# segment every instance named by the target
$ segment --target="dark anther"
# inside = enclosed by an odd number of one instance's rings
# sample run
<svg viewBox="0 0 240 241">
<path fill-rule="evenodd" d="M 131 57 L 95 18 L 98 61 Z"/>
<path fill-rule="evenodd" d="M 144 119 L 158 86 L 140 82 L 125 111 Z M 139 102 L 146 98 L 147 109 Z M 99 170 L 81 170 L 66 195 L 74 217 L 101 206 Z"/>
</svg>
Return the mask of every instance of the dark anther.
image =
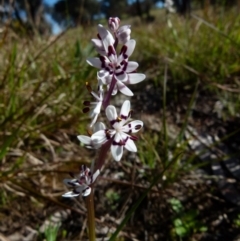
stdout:
<svg viewBox="0 0 240 241">
<path fill-rule="evenodd" d="M 91 110 L 90 109 L 89 107 L 85 107 L 84 109 L 83 107 L 83 113 L 87 113 Z"/>
<path fill-rule="evenodd" d="M 84 100 L 83 105 L 88 106 L 90 106 L 90 101 L 85 101 Z"/>
</svg>

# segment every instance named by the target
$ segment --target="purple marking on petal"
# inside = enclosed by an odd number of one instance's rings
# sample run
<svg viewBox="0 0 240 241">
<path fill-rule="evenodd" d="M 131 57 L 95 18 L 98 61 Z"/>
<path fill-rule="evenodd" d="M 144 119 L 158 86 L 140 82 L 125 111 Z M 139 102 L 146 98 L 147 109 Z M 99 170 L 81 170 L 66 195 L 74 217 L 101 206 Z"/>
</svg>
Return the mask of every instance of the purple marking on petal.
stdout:
<svg viewBox="0 0 240 241">
<path fill-rule="evenodd" d="M 114 47 L 110 45 L 109 47 L 108 45 L 108 56 L 112 55 L 116 55 L 116 53 Z"/>
<path fill-rule="evenodd" d="M 125 120 L 129 117 L 121 114 L 120 118 Z"/>
<path fill-rule="evenodd" d="M 120 64 L 121 65 L 126 65 L 128 63 L 125 59 L 121 61 Z"/>
<path fill-rule="evenodd" d="M 128 62 L 125 60 L 124 60 L 119 64 L 122 65 L 122 69 L 125 73 L 128 65 Z"/>
<path fill-rule="evenodd" d="M 143 127 L 140 125 L 136 125 L 135 128 L 135 130 L 139 130 Z"/>
<path fill-rule="evenodd" d="M 115 145 L 122 146 L 126 144 L 121 140 L 118 142 L 117 142 L 113 140 L 112 145 Z"/>
<path fill-rule="evenodd" d="M 72 192 L 76 194 L 77 194 L 81 193 L 79 192 L 74 189 Z"/>
<path fill-rule="evenodd" d="M 76 185 L 70 181 L 68 182 L 67 183 L 67 184 L 74 187 Z"/>
<path fill-rule="evenodd" d="M 112 120 L 111 122 L 110 120 L 110 124 L 113 126 L 116 122 L 116 120 Z"/>
<path fill-rule="evenodd" d="M 101 38 L 98 32 L 97 36 L 99 40 L 100 39 L 101 41 Z"/>
<path fill-rule="evenodd" d="M 102 64 L 101 68 L 105 68 L 106 67 L 105 58 L 104 56 L 100 56 L 99 58 L 102 63 Z"/>
<path fill-rule="evenodd" d="M 127 46 L 125 45 L 124 45 L 121 50 L 120 55 L 122 54 L 125 59 L 129 58 L 128 57 L 127 53 L 126 55 L 127 50 Z"/>
<path fill-rule="evenodd" d="M 128 126 L 130 130 L 129 129 L 129 133 L 132 133 L 131 126 L 132 128 L 131 123 L 129 123 Z"/>
<path fill-rule="evenodd" d="M 118 142 L 117 142 L 114 140 L 112 141 L 112 145 L 125 146 L 126 143 L 129 137 L 126 137 L 126 139 L 123 139 Z"/>
<path fill-rule="evenodd" d="M 118 122 L 118 123 L 122 121 L 122 119 L 124 119 L 125 119 L 123 115 L 123 117 L 123 118 L 122 117 L 122 116 L 120 117 L 118 117 L 114 120 L 110 121 L 110 123 L 112 126 L 116 123 Z"/>
<path fill-rule="evenodd" d="M 117 76 L 121 75 L 125 73 L 126 72 L 122 71 L 114 74 Z"/>
</svg>

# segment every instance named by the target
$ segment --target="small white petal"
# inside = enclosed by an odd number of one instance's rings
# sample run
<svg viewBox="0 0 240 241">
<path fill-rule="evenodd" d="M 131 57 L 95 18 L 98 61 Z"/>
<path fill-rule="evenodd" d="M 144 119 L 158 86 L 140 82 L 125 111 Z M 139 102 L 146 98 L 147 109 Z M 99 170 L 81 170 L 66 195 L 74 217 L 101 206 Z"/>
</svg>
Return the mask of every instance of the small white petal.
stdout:
<svg viewBox="0 0 240 241">
<path fill-rule="evenodd" d="M 91 136 L 91 139 L 93 143 L 97 145 L 102 144 L 104 144 L 107 140 L 105 132 L 105 130 L 101 130 L 99 131 L 98 131 Z"/>
<path fill-rule="evenodd" d="M 102 102 L 101 100 L 100 102 L 98 102 L 93 110 L 94 115 L 95 114 L 99 114 L 101 110 Z"/>
<path fill-rule="evenodd" d="M 107 76 L 106 79 L 106 84 L 109 85 L 110 85 L 114 77 L 113 78 L 113 74 L 111 74 Z"/>
<path fill-rule="evenodd" d="M 136 84 L 144 80 L 146 77 L 144 74 L 134 73 L 130 73 L 132 74 L 128 74 L 128 78 L 127 83 L 130 84 Z"/>
<path fill-rule="evenodd" d="M 120 113 L 120 117 L 126 119 L 127 119 L 130 111 L 131 105 L 129 100 L 125 100 L 123 104 L 122 105 Z"/>
<path fill-rule="evenodd" d="M 91 138 L 89 136 L 79 135 L 77 137 L 79 141 L 85 145 L 90 145 L 91 143 Z"/>
<path fill-rule="evenodd" d="M 89 195 L 91 192 L 91 188 L 89 187 L 85 187 L 87 188 L 82 191 L 82 196 L 84 196 L 84 197 Z"/>
<path fill-rule="evenodd" d="M 103 45 L 102 41 L 98 39 L 93 39 L 91 40 L 96 49 L 96 50 L 100 55 L 105 56 L 106 54 L 106 52 Z"/>
<path fill-rule="evenodd" d="M 80 185 L 77 179 L 65 179 L 64 178 L 63 183 L 68 187 L 80 186 Z"/>
<path fill-rule="evenodd" d="M 125 147 L 128 151 L 133 152 L 137 152 L 137 149 L 135 144 L 134 141 L 129 138 L 128 137 L 127 143 L 126 141 Z"/>
<path fill-rule="evenodd" d="M 99 93 L 103 94 L 103 83 L 101 79 L 97 76 L 98 81 Z M 100 71 L 99 70 L 99 72 L 100 72 Z"/>
<path fill-rule="evenodd" d="M 97 39 L 92 39 L 91 41 L 94 45 L 96 48 L 103 48 L 103 45 L 101 40 Z"/>
<path fill-rule="evenodd" d="M 101 70 L 97 72 L 97 77 L 102 83 L 102 84 L 106 85 L 104 84 L 108 84 L 108 80 L 111 79 L 112 79 L 112 75 L 109 74 L 109 71 L 104 70 L 106 69 L 101 69 Z"/>
<path fill-rule="evenodd" d="M 102 93 L 96 93 L 93 91 L 91 91 L 92 96 L 96 99 L 97 102 L 101 101 L 100 100 L 100 94 Z M 91 102 L 94 103 L 96 102 Z"/>
<path fill-rule="evenodd" d="M 67 197 L 67 198 L 79 196 L 80 193 L 76 193 L 72 191 L 68 192 L 62 195 L 62 197 Z"/>
<path fill-rule="evenodd" d="M 132 39 L 131 39 L 127 41 L 123 47 L 126 46 L 127 48 L 126 52 L 123 54 L 127 55 L 127 57 L 131 56 L 134 50 L 136 43 L 136 41 Z"/>
<path fill-rule="evenodd" d="M 97 131 L 106 129 L 106 128 L 104 124 L 105 123 L 100 122 L 99 122 L 95 123 L 95 125 L 93 127 L 93 133 L 97 132 Z"/>
<path fill-rule="evenodd" d="M 121 144 L 122 138 L 120 134 L 118 133 L 116 133 L 114 137 L 113 144 L 112 142 L 111 148 L 111 152 L 114 159 L 114 160 L 119 161 L 120 161 L 121 158 L 123 154 L 123 145 Z"/>
<path fill-rule="evenodd" d="M 123 146 L 121 145 L 111 145 L 111 152 L 113 157 L 115 161 L 120 161 L 122 157 L 123 153 Z"/>
<path fill-rule="evenodd" d="M 119 26 L 118 32 L 121 32 L 131 28 L 131 25 L 124 25 L 120 27 Z"/>
<path fill-rule="evenodd" d="M 91 127 L 95 124 L 97 120 L 98 114 L 97 114 L 93 112 L 92 111 L 91 116 L 92 120 L 90 124 L 90 128 Z"/>
<path fill-rule="evenodd" d="M 119 42 L 125 44 L 130 38 L 131 29 L 129 28 L 132 26 L 128 25 L 127 25 L 120 27 L 117 32 L 117 36 L 119 40 Z"/>
<path fill-rule="evenodd" d="M 95 182 L 96 178 L 98 177 L 100 173 L 99 169 L 93 174 L 92 179 L 92 183 Z"/>
<path fill-rule="evenodd" d="M 131 72 L 135 71 L 139 65 L 138 64 L 137 62 L 129 61 L 127 64 L 126 72 L 128 73 Z"/>
<path fill-rule="evenodd" d="M 112 90 L 112 95 L 116 95 L 118 91 L 117 85 L 115 85 L 113 91 Z M 110 86 L 111 85 L 107 85 L 108 90 Z"/>
<path fill-rule="evenodd" d="M 113 105 L 109 105 L 106 109 L 106 111 L 105 112 L 107 117 L 109 121 L 116 120 L 117 118 L 117 114 L 116 109 Z"/>
<path fill-rule="evenodd" d="M 119 81 L 117 83 L 118 90 L 123 94 L 127 96 L 133 96 L 134 95 L 132 91 L 123 83 Z"/>
<path fill-rule="evenodd" d="M 139 120 L 136 120 L 132 121 L 122 127 L 122 131 L 128 133 L 128 132 L 131 133 L 135 133 L 139 131 L 143 126 L 143 122 Z"/>
<path fill-rule="evenodd" d="M 102 67 L 102 63 L 100 59 L 98 58 L 89 58 L 86 60 L 88 64 L 94 67 L 101 69 Z"/>
<path fill-rule="evenodd" d="M 101 25 L 98 25 L 98 32 L 100 36 L 103 43 L 104 48 L 107 53 L 108 53 L 108 48 L 109 46 L 113 46 L 113 45 L 115 41 L 111 33 L 107 30 Z"/>
<path fill-rule="evenodd" d="M 123 82 L 124 82 L 128 80 L 128 76 L 126 72 L 123 73 L 119 75 L 115 75 L 115 77 L 118 81 Z"/>
</svg>

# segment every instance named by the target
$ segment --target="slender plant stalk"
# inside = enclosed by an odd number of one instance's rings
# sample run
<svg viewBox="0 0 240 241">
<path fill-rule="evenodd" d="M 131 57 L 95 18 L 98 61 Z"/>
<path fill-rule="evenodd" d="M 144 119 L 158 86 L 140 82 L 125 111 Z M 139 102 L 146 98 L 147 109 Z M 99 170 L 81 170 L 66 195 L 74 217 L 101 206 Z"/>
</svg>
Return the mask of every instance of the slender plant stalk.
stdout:
<svg viewBox="0 0 240 241">
<path fill-rule="evenodd" d="M 164 75 L 163 90 L 163 121 L 162 119 L 163 124 L 163 128 L 164 144 L 165 145 L 164 152 L 164 163 L 163 161 L 164 167 L 165 167 L 168 160 L 168 135 L 167 131 L 166 114 L 166 100 L 167 84 L 167 62 L 165 65 Z"/>
<path fill-rule="evenodd" d="M 86 197 L 87 214 L 88 222 L 88 229 L 89 241 L 94 241 L 96 240 L 95 229 L 95 216 L 94 205 L 93 188 L 92 189 L 91 194 Z"/>
</svg>

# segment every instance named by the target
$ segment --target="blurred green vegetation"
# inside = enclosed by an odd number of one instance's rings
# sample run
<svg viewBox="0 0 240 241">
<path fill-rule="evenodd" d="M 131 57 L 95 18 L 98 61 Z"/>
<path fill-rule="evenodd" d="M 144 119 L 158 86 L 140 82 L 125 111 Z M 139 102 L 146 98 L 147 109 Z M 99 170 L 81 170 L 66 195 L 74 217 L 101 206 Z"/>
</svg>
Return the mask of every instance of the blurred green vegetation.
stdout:
<svg viewBox="0 0 240 241">
<path fill-rule="evenodd" d="M 75 137 L 79 133 L 86 134 L 86 127 L 88 123 L 88 116 L 82 113 L 82 103 L 84 99 L 89 99 L 85 86 L 86 81 L 90 82 L 94 87 L 97 83 L 95 69 L 87 65 L 86 58 L 90 56 L 97 56 L 89 40 L 96 36 L 96 27 L 70 29 L 58 36 L 52 36 L 48 39 L 37 37 L 33 39 L 15 34 L 7 27 L 1 32 L 0 83 L 0 123 L 1 147 L 0 154 L 1 160 L 0 185 L 0 207 L 10 206 L 12 200 L 20 193 L 42 200 L 37 202 L 51 201 L 47 194 L 39 191 L 46 188 L 50 194 L 52 181 L 56 175 L 59 184 L 62 175 L 78 164 L 92 158 L 91 153 L 82 152 L 82 148 L 66 162 L 61 163 L 63 155 L 79 146 Z M 236 117 L 240 106 L 240 25 L 240 16 L 235 9 L 230 9 L 223 14 L 214 14 L 210 8 L 208 13 L 196 12 L 188 19 L 174 15 L 165 15 L 164 10 L 157 10 L 152 13 L 155 17 L 155 21 L 149 24 L 142 23 L 136 18 L 129 20 L 132 27 L 132 38 L 137 40 L 136 48 L 131 60 L 139 62 L 139 72 L 147 74 L 147 78 L 141 86 L 152 84 L 162 90 L 163 102 L 159 106 L 163 106 L 162 115 L 156 114 L 163 124 L 161 131 L 152 131 L 147 125 L 138 143 L 139 155 L 141 164 L 145 166 L 147 171 L 143 176 L 151 182 L 154 174 L 158 174 L 174 159 L 173 165 L 166 172 L 167 179 L 164 186 L 172 185 L 188 172 L 196 167 L 192 162 L 193 157 L 189 155 L 188 160 L 184 165 L 181 161 L 182 153 L 187 153 L 187 145 L 182 136 L 184 126 L 177 131 L 175 140 L 169 136 L 170 123 L 167 118 L 168 107 L 172 103 L 176 104 L 184 93 L 192 95 L 192 101 L 186 104 L 191 110 L 199 90 L 210 96 L 215 95 L 224 105 L 222 116 L 224 120 Z M 171 207 L 174 211 L 171 221 L 173 226 L 169 231 L 169 240 L 179 240 L 176 236 L 191 238 L 192 233 L 203 232 L 208 229 L 202 220 L 198 221 L 198 210 L 189 210 L 184 213 L 184 208 L 178 199 L 170 199 Z M 116 204 L 120 196 L 115 190 L 106 194 L 110 208 L 115 210 Z M 36 191 L 33 184 L 27 180 L 36 178 L 45 176 L 47 185 L 39 185 Z M 56 196 L 62 195 L 60 190 L 56 188 Z M 235 225 L 239 227 L 239 218 L 234 221 Z M 187 124 L 187 117 L 191 112 L 187 112 L 184 124 Z M 164 73 L 167 65 L 167 77 Z M 11 189 L 5 187 L 10 185 Z M 46 240 L 57 240 L 50 238 Z"/>
</svg>

